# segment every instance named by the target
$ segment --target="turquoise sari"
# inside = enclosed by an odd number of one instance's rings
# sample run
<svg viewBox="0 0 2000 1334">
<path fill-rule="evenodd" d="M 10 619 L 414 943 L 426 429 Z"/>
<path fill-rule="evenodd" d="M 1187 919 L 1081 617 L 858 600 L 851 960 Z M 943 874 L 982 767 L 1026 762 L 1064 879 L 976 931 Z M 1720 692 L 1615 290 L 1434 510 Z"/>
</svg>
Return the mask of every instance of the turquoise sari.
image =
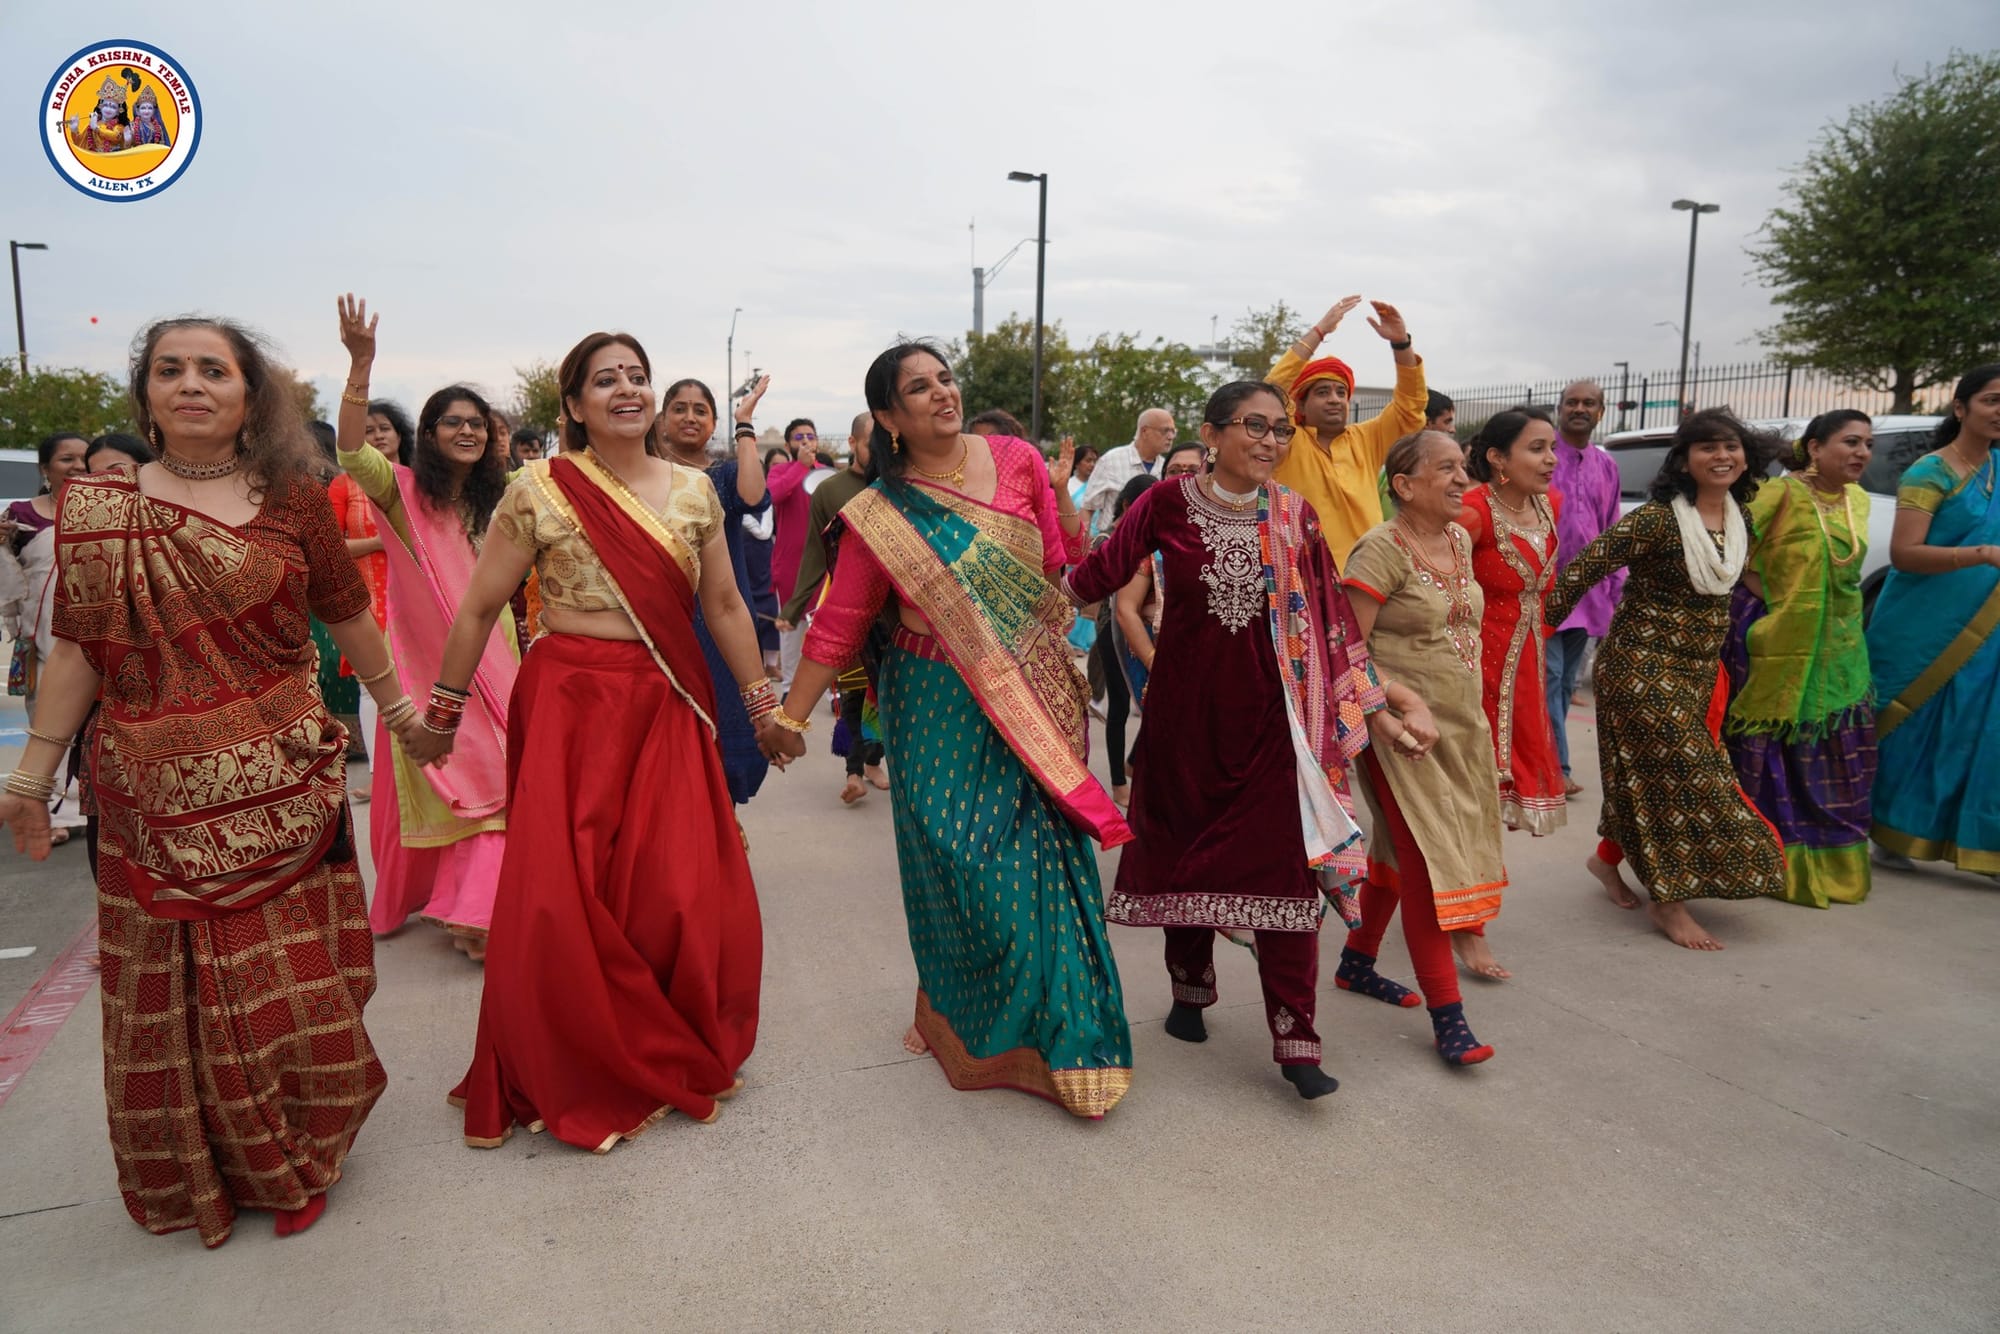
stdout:
<svg viewBox="0 0 2000 1334">
<path fill-rule="evenodd" d="M 868 546 L 904 602 L 925 614 L 933 635 L 898 628 L 879 670 L 878 695 L 891 766 L 893 819 L 910 940 L 920 979 L 915 1024 L 955 1088 L 1011 1087 L 1051 1099 L 1078 1116 L 1102 1117 L 1131 1084 L 1131 1047 L 1116 967 L 1104 926 L 1093 834 L 1108 845 L 1130 839 L 1129 830 L 1083 762 L 1085 687 L 1072 665 L 1064 636 L 1070 609 L 1043 572 L 1041 532 L 1031 522 L 956 495 L 906 485 L 894 496 L 877 484 L 843 508 L 848 533 Z"/>
<path fill-rule="evenodd" d="M 1877 601 L 1866 635 L 1877 696 L 1884 703 L 1876 719 L 1879 754 L 1872 836 L 1883 848 L 1919 860 L 1947 860 L 1968 871 L 2000 875 L 2000 634 L 2000 570 L 1983 563 L 1931 576 L 1892 570 Z M 1995 458 L 1964 480 L 1933 454 L 1910 468 L 1898 492 L 1897 507 L 1932 514 L 1927 544 L 1950 548 L 2000 543 L 2000 497 L 1995 497 Z"/>
</svg>

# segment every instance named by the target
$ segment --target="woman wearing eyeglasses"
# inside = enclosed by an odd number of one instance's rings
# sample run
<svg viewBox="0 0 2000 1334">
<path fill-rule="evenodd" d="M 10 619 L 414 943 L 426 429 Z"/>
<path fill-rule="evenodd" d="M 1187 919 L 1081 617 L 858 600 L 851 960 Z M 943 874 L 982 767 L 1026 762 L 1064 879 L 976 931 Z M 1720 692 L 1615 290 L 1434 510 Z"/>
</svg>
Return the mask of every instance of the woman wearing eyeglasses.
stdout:
<svg viewBox="0 0 2000 1334">
<path fill-rule="evenodd" d="M 1313 511 L 1297 494 L 1269 479 L 1294 429 L 1275 386 L 1247 380 L 1222 387 L 1208 402 L 1201 431 L 1212 471 L 1162 481 L 1134 501 L 1103 544 L 1067 578 L 1071 600 L 1081 605 L 1109 596 L 1157 552 L 1173 595 L 1164 602 L 1147 689 L 1148 721 L 1137 741 L 1129 814 L 1136 841 L 1124 850 L 1105 914 L 1110 922 L 1163 928 L 1172 1003 L 1166 1031 L 1185 1042 L 1206 1040 L 1203 1011 L 1219 999 L 1213 953 L 1217 931 L 1252 932 L 1274 1060 L 1302 1098 L 1334 1092 L 1315 1023 L 1319 928 L 1326 896 L 1353 915 L 1352 883 L 1364 866 L 1348 777 L 1385 702 Z M 1420 730 L 1423 708 L 1413 695 L 1399 690 L 1394 701 Z"/>
<path fill-rule="evenodd" d="M 1502 859 L 1499 787 L 1494 745 L 1482 701 L 1480 637 L 1484 598 L 1474 570 L 1471 538 L 1457 520 L 1469 482 L 1462 451 L 1451 435 L 1423 430 L 1392 445 L 1383 466 L 1398 506 L 1396 517 L 1368 531 L 1353 548 L 1343 571 L 1368 646 L 1382 675 L 1425 700 L 1434 747 L 1397 742 L 1395 757 L 1373 752 L 1363 758 L 1376 836 L 1360 901 L 1362 921 L 1347 942 L 1335 985 L 1399 1006 L 1414 1007 L 1418 997 L 1375 972 L 1383 933 L 1399 902 L 1403 909 L 1403 931 L 1441 1058 L 1457 1067 L 1485 1061 L 1495 1050 L 1474 1037 L 1465 1018 L 1450 936 L 1479 930 L 1498 913 L 1507 879 Z"/>
<path fill-rule="evenodd" d="M 411 466 L 396 463 L 365 442 L 370 407 L 365 392 L 376 350 L 377 317 L 368 318 L 364 303 L 347 296 L 339 301 L 340 334 L 352 363 L 338 421 L 339 463 L 380 514 L 388 569 L 387 608 L 389 640 L 402 672 L 409 680 L 437 679 L 446 635 L 466 590 L 492 514 L 508 484 L 506 441 L 490 436 L 490 408 L 478 393 L 460 384 L 437 391 L 422 405 Z M 454 946 L 476 962 L 484 958 L 507 827 L 505 745 L 508 704 L 518 667 L 511 615 L 483 652 L 450 767 L 419 768 L 378 721 L 369 753 L 394 759 L 372 764 L 371 847 L 377 873 L 369 924 L 378 935 L 395 931 L 414 913 L 450 932 Z"/>
</svg>

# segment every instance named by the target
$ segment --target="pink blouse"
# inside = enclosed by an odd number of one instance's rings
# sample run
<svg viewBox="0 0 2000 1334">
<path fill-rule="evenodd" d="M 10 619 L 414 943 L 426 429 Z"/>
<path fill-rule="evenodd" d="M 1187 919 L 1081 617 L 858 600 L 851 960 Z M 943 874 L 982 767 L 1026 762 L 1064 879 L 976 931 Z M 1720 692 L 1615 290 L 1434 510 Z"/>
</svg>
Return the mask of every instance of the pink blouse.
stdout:
<svg viewBox="0 0 2000 1334">
<path fill-rule="evenodd" d="M 874 553 L 861 540 L 842 541 L 829 592 L 815 613 L 801 652 L 804 658 L 843 670 L 858 655 L 870 626 L 894 591 L 894 584 Z M 1081 562 L 1085 550 L 1082 532 L 1072 535 L 1063 530 L 1057 512 L 1057 504 L 1044 459 L 1033 445 L 1012 437 L 992 436 L 985 438 L 995 463 L 996 485 L 992 508 L 1035 522 L 1042 534 L 1044 572 L 1052 581 L 1066 565 Z M 912 477 L 909 484 L 922 487 L 930 484 Z M 921 615 L 911 608 L 910 616 L 921 621 Z"/>
</svg>

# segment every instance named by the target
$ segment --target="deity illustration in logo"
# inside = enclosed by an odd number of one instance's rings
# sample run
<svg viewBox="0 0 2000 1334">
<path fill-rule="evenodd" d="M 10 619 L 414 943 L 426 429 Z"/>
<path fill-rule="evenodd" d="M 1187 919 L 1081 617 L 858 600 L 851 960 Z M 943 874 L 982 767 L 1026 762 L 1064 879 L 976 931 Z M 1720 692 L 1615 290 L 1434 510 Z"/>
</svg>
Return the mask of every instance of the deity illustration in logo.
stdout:
<svg viewBox="0 0 2000 1334">
<path fill-rule="evenodd" d="M 67 120 L 69 138 L 75 147 L 85 152 L 114 153 L 135 146 L 171 147 L 170 137 L 160 113 L 158 93 L 151 85 L 145 84 L 137 72 L 128 67 L 121 71 L 126 85 L 137 98 L 128 109 L 126 90 L 117 81 L 108 77 L 97 92 L 97 106 L 86 123 L 74 115 Z"/>
</svg>

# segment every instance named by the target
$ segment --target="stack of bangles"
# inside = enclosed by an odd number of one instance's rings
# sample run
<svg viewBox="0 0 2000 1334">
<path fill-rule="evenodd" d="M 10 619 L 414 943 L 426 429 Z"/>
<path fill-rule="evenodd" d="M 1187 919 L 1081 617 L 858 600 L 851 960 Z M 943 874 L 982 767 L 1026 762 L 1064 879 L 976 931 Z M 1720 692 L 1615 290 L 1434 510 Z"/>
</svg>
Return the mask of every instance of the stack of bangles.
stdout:
<svg viewBox="0 0 2000 1334">
<path fill-rule="evenodd" d="M 405 694 L 393 703 L 379 710 L 379 717 L 383 724 L 392 730 L 417 713 L 417 707 L 409 695 Z"/>
<path fill-rule="evenodd" d="M 10 773 L 4 784 L 5 792 L 33 801 L 48 802 L 55 793 L 55 780 L 53 776 L 36 774 L 18 769 Z"/>
<path fill-rule="evenodd" d="M 753 728 L 760 725 L 767 718 L 774 718 L 778 725 L 793 733 L 804 734 L 810 730 L 810 721 L 800 722 L 792 718 L 780 707 L 770 680 L 761 676 L 756 682 L 740 688 L 740 695 Z"/>
<path fill-rule="evenodd" d="M 458 729 L 470 692 L 449 687 L 440 682 L 433 686 L 428 704 L 421 719 L 425 730 L 441 735 L 452 735 Z"/>
</svg>

